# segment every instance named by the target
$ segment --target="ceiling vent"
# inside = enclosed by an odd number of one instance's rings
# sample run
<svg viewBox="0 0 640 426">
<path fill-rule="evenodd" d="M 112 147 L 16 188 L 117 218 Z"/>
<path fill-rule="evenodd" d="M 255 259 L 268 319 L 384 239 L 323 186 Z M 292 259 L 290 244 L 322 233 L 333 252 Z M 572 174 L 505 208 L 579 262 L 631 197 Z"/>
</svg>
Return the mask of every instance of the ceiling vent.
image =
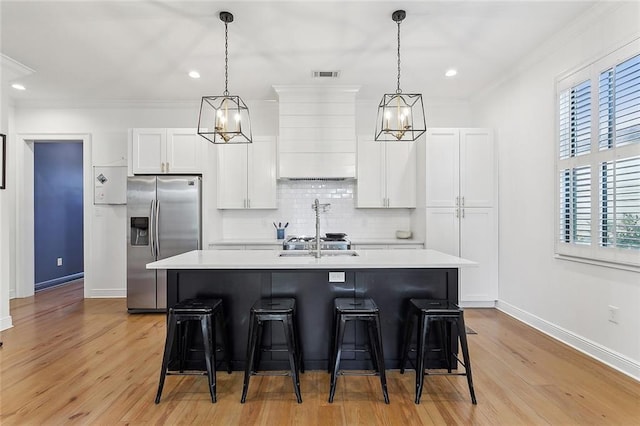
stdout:
<svg viewBox="0 0 640 426">
<path fill-rule="evenodd" d="M 312 74 L 313 78 L 338 78 L 341 72 L 337 71 L 312 71 Z"/>
</svg>

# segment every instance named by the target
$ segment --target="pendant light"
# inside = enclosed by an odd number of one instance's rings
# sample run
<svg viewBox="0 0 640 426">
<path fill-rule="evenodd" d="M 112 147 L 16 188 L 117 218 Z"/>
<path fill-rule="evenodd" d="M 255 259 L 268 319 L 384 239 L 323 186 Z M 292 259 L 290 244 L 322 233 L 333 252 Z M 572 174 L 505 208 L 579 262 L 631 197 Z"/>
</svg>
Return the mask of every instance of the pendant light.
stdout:
<svg viewBox="0 0 640 426">
<path fill-rule="evenodd" d="M 214 144 L 225 144 L 252 143 L 252 138 L 249 111 L 244 101 L 238 95 L 229 95 L 228 88 L 228 24 L 233 22 L 234 16 L 229 12 L 224 11 L 219 14 L 220 20 L 225 24 L 225 89 L 222 96 L 202 96 L 198 125 L 198 134 Z"/>
<path fill-rule="evenodd" d="M 375 138 L 376 141 L 414 141 L 426 131 L 426 124 L 423 103 L 421 94 L 408 94 L 402 93 L 400 86 L 400 25 L 406 16 L 405 10 L 397 10 L 392 14 L 392 18 L 397 24 L 397 65 L 398 69 L 397 80 L 397 88 L 395 93 L 389 94 L 384 94 L 378 108 Z"/>
</svg>

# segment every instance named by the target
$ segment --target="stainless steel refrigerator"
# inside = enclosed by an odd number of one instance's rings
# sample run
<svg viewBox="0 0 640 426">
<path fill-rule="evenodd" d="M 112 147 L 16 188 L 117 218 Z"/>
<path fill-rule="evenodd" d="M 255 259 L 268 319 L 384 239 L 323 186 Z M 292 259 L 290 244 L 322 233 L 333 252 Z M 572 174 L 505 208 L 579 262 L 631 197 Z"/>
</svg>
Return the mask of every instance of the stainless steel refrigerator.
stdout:
<svg viewBox="0 0 640 426">
<path fill-rule="evenodd" d="M 129 313 L 166 311 L 166 271 L 147 270 L 145 264 L 192 250 L 201 249 L 201 176 L 138 176 L 127 178 L 127 305 Z"/>
</svg>

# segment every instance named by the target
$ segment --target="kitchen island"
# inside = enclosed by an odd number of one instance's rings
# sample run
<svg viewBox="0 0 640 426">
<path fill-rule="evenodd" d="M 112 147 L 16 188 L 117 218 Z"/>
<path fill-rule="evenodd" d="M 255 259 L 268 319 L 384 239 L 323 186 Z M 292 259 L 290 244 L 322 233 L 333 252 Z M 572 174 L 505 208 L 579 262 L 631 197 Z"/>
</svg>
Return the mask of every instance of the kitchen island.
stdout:
<svg viewBox="0 0 640 426">
<path fill-rule="evenodd" d="M 373 298 L 380 310 L 386 368 L 398 368 L 403 326 L 407 303 L 410 298 L 430 298 L 458 302 L 458 268 L 476 266 L 474 262 L 432 250 L 360 250 L 356 252 L 335 253 L 318 258 L 301 253 L 272 250 L 205 250 L 193 251 L 147 264 L 148 269 L 167 270 L 167 305 L 171 306 L 182 300 L 198 297 L 222 298 L 231 338 L 231 353 L 235 369 L 243 368 L 245 356 L 250 308 L 257 299 L 268 297 L 295 297 L 297 305 L 297 312 L 306 369 L 327 369 L 333 317 L 333 298 L 366 296 Z M 287 368 L 286 353 L 272 353 L 263 356 L 263 368 Z M 366 328 L 350 324 L 344 341 L 359 345 L 366 342 Z M 362 354 L 346 353 L 343 364 L 347 368 L 366 368 L 369 364 Z M 266 328 L 265 341 L 277 345 L 285 340 L 280 327 Z M 452 350 L 458 344 L 452 339 Z M 442 364 L 435 359 L 429 363 Z"/>
</svg>

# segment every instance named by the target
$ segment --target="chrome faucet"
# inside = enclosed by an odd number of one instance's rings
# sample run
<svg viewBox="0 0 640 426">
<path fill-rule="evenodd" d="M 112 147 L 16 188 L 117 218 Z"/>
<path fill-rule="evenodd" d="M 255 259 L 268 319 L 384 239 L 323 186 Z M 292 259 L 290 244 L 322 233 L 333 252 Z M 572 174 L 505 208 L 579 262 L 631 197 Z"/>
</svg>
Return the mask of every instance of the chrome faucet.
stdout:
<svg viewBox="0 0 640 426">
<path fill-rule="evenodd" d="M 315 257 L 320 259 L 321 255 L 320 230 L 320 212 L 327 212 L 330 206 L 330 203 L 321 204 L 318 199 L 315 199 L 311 207 L 315 211 L 316 219 L 315 252 Z"/>
</svg>

